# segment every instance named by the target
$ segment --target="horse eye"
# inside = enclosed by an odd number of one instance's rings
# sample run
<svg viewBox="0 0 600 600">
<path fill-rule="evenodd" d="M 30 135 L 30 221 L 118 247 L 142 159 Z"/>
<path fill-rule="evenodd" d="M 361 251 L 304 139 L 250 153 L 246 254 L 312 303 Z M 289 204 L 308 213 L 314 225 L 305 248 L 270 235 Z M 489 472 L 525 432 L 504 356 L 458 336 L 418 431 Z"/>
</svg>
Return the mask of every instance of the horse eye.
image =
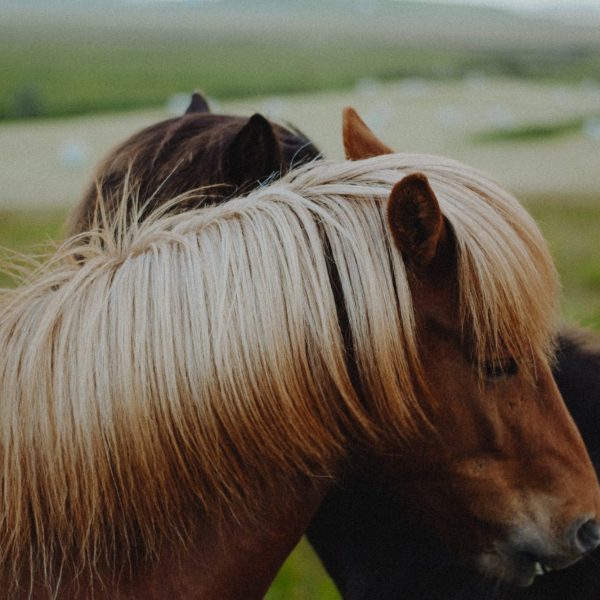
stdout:
<svg viewBox="0 0 600 600">
<path fill-rule="evenodd" d="M 488 379 L 497 379 L 505 377 L 511 377 L 516 375 L 518 371 L 518 365 L 514 358 L 507 358 L 505 359 L 501 359 L 497 361 L 490 361 L 483 364 L 483 374 Z"/>
</svg>

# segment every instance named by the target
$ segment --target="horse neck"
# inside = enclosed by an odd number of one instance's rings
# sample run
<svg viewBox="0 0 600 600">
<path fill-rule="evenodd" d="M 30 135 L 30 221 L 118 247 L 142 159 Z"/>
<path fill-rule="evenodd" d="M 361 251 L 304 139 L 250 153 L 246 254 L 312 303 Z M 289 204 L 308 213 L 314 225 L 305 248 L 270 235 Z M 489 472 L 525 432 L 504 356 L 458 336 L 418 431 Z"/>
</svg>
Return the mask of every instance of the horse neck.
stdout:
<svg viewBox="0 0 600 600">
<path fill-rule="evenodd" d="M 282 564 L 301 538 L 329 489 L 330 483 L 309 483 L 296 490 L 292 497 L 282 498 L 276 514 L 266 515 L 251 525 L 241 522 L 217 525 L 209 521 L 199 522 L 184 549 L 168 548 L 150 565 L 136 569 L 132 577 L 124 573 L 103 575 L 100 582 L 95 582 L 92 587 L 79 585 L 62 587 L 58 596 L 49 595 L 36 587 L 21 596 L 17 600 L 48 600 L 56 598 L 62 600 L 165 600 L 195 598 L 206 600 L 258 600 L 263 598 Z M 114 583 L 107 583 L 111 580 L 119 580 Z"/>
<path fill-rule="evenodd" d="M 199 526 L 197 540 L 180 559 L 165 556 L 149 573 L 143 573 L 134 581 L 123 586 L 117 598 L 125 600 L 140 599 L 157 600 L 177 598 L 201 598 L 205 600 L 238 600 L 242 598 L 251 600 L 263 598 L 284 561 L 297 544 L 317 510 L 326 492 L 322 490 L 307 489 L 296 495 L 293 502 L 288 502 L 285 510 L 250 527 L 241 523 L 220 527 L 207 523 Z"/>
</svg>

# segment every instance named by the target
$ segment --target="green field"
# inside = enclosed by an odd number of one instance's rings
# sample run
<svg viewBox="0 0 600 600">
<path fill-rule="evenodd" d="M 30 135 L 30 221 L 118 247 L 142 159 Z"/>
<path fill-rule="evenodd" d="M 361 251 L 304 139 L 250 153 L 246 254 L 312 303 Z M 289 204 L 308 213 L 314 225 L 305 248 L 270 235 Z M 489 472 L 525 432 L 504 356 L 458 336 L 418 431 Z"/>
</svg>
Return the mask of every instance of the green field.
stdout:
<svg viewBox="0 0 600 600">
<path fill-rule="evenodd" d="M 222 99 L 274 94 L 281 94 L 351 87 L 362 78 L 394 80 L 410 77 L 437 78 L 458 78 L 473 71 L 494 75 L 547 79 L 558 81 L 578 81 L 600 71 L 600 56 L 586 53 L 575 57 L 558 56 L 548 69 L 545 56 L 509 52 L 499 53 L 483 52 L 473 55 L 463 51 L 446 49 L 437 51 L 402 47 L 396 44 L 339 41 L 336 45 L 307 43 L 297 40 L 290 44 L 274 40 L 266 44 L 252 39 L 233 42 L 182 40 L 176 44 L 170 39 L 159 39 L 150 53 L 132 40 L 106 47 L 105 42 L 66 40 L 54 45 L 31 44 L 25 39 L 10 42 L 0 34 L 0 67 L 4 82 L 0 96 L 0 120 L 33 116 L 54 117 L 162 106 L 175 91 L 189 91 L 200 87 L 210 96 Z"/>
<path fill-rule="evenodd" d="M 528 203 L 528 207 L 536 218 L 550 243 L 564 286 L 564 312 L 568 320 L 600 330 L 600 238 L 597 234 L 600 227 L 600 204 L 575 201 L 568 207 L 551 199 L 537 200 Z M 285 563 L 267 596 L 267 600 L 304 600 L 309 599 L 336 600 L 340 597 L 316 557 L 306 542 L 302 541 L 296 550 Z M 0 213 L 0 246 L 25 253 L 37 253 L 52 240 L 59 241 L 65 212 L 41 212 L 29 211 L 20 213 Z M 0 278 L 0 285 L 10 285 L 9 278 Z"/>
<path fill-rule="evenodd" d="M 353 12 L 354 2 L 256 2 L 250 11 L 242 1 L 231 0 L 196 8 L 181 6 L 133 6 L 92 3 L 44 10 L 31 5 L 0 7 L 0 120 L 34 117 L 51 117 L 162 106 L 173 93 L 202 88 L 209 95 L 221 99 L 350 87 L 363 78 L 394 80 L 409 77 L 455 79 L 471 73 L 568 82 L 594 79 L 600 70 L 600 40 L 595 41 L 588 28 L 562 26 L 535 19 L 526 20 L 501 11 L 381 0 L 379 13 L 366 15 Z"/>
<path fill-rule="evenodd" d="M 505 128 L 496 128 L 489 131 L 480 132 L 472 136 L 473 141 L 482 143 L 514 141 L 518 142 L 531 140 L 536 141 L 568 135 L 581 131 L 587 119 L 599 119 L 600 111 L 600 107 L 592 114 L 584 117 L 580 117 L 557 120 L 551 123 L 529 123 L 515 127 Z"/>
<path fill-rule="evenodd" d="M 130 39 L 126 44 L 117 43 L 107 48 L 104 42 L 82 44 L 80 40 L 68 40 L 48 47 L 18 40 L 10 43 L 0 35 L 0 71 L 4 73 L 5 84 L 0 95 L 0 119 L 34 116 L 51 117 L 162 106 L 174 92 L 202 88 L 208 95 L 221 99 L 349 87 L 359 79 L 367 76 L 383 79 L 396 79 L 409 76 L 431 74 L 434 69 L 457 64 L 464 58 L 459 53 L 447 54 L 403 49 L 386 45 L 373 44 L 357 47 L 349 42 L 341 43 L 334 48 L 304 44 L 298 40 L 292 45 L 275 40 L 266 44 L 252 40 L 233 42 L 182 40 L 176 43 L 168 39 L 158 40 L 150 52 Z M 196 55 L 198 60 L 190 61 Z"/>
</svg>

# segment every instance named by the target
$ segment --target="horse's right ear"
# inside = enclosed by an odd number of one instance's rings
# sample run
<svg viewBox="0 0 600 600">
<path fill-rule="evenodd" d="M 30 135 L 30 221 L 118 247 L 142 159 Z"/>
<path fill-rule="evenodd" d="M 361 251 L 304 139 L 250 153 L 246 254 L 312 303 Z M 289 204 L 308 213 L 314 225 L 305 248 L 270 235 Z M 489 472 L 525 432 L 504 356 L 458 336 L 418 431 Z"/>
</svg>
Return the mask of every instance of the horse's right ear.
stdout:
<svg viewBox="0 0 600 600">
<path fill-rule="evenodd" d="M 225 180 L 238 185 L 251 183 L 253 185 L 280 171 L 282 159 L 281 150 L 272 125 L 269 121 L 257 112 L 247 122 L 235 136 L 226 150 L 223 165 Z"/>
<path fill-rule="evenodd" d="M 184 114 L 199 113 L 210 113 L 210 108 L 208 102 L 200 92 L 196 91 L 192 95 L 190 104 L 186 110 Z"/>
<path fill-rule="evenodd" d="M 343 133 L 343 140 L 345 155 L 348 160 L 358 160 L 381 155 L 395 153 L 392 149 L 380 141 L 352 107 L 346 107 L 343 111 L 342 125 Z"/>
<path fill-rule="evenodd" d="M 405 177 L 393 187 L 388 200 L 387 213 L 390 230 L 396 245 L 406 259 L 413 264 L 422 267 L 429 266 L 439 254 L 448 236 L 447 226 L 436 197 L 425 175 L 421 173 L 415 173 Z"/>
</svg>

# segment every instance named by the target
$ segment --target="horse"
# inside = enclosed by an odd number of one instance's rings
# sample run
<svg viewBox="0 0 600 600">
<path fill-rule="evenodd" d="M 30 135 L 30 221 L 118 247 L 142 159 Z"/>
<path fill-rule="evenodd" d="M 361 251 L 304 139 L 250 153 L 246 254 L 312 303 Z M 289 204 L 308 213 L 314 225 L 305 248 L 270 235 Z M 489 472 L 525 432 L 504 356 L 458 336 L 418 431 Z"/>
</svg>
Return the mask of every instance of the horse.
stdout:
<svg viewBox="0 0 600 600">
<path fill-rule="evenodd" d="M 4 395 L 5 507 L 2 541 L 5 588 L 23 596 L 157 598 L 168 596 L 218 598 L 259 597 L 333 484 L 353 460 L 371 452 L 385 471 L 425 482 L 424 474 L 455 482 L 438 498 L 417 489 L 434 521 L 449 499 L 456 513 L 446 515 L 445 531 L 467 526 L 471 537 L 462 548 L 486 571 L 526 584 L 541 561 L 563 566 L 595 546 L 596 480 L 584 447 L 549 374 L 556 286 L 554 270 L 536 226 L 512 197 L 478 173 L 452 161 L 428 156 L 396 155 L 353 163 L 310 165 L 259 191 L 183 214 L 150 216 L 142 222 L 115 219 L 112 226 L 72 239 L 39 275 L 1 299 L 0 334 L 7 359 L 0 372 Z M 539 481 L 525 476 L 534 467 Z"/>
<path fill-rule="evenodd" d="M 203 187 L 203 194 L 194 198 L 194 203 L 177 207 L 182 210 L 225 200 L 235 194 L 240 194 L 271 178 L 285 173 L 294 167 L 316 159 L 321 155 L 317 147 L 301 132 L 292 126 L 285 127 L 269 121 L 257 112 L 249 118 L 228 115 L 212 114 L 207 100 L 196 91 L 184 115 L 154 124 L 132 136 L 109 153 L 99 166 L 95 175 L 68 219 L 67 234 L 71 235 L 94 228 L 97 223 L 100 198 L 105 219 L 111 220 L 118 212 L 118 207 L 122 197 L 113 192 L 121 187 L 131 171 L 136 174 L 135 180 L 128 182 L 129 197 L 145 198 L 142 214 L 137 215 L 138 220 L 175 197 L 197 187 Z M 140 189 L 131 189 L 136 184 Z"/>
<path fill-rule="evenodd" d="M 344 598 L 348 600 L 488 600 L 596 600 L 600 592 L 598 565 L 600 554 L 597 550 L 580 562 L 564 570 L 547 572 L 527 588 L 516 588 L 482 576 L 453 553 L 447 550 L 431 527 L 419 517 L 418 508 L 405 499 L 401 501 L 389 481 L 377 476 L 377 464 L 352 472 L 325 499 L 307 531 L 308 538 Z M 600 345 L 590 343 L 581 332 L 565 331 L 560 334 L 554 373 L 559 389 L 581 432 L 597 472 L 600 472 Z"/>
<path fill-rule="evenodd" d="M 222 593 L 221 595 L 220 593 L 220 597 L 223 597 Z M 359 138 L 359 142 L 360 140 L 360 136 L 358 136 Z M 339 315 L 342 316 L 343 318 L 343 315 Z M 349 370 L 352 371 L 352 369 Z M 339 311 L 342 312 L 344 311 Z M 335 290 L 334 289 L 334 291 L 335 291 Z M 346 316 L 346 318 L 347 318 L 347 317 Z M 342 320 L 343 320 L 343 319 L 342 318 Z M 347 337 L 347 336 L 346 335 L 346 337 Z M 350 364 L 350 366 L 351 366 L 351 365 Z M 255 579 L 256 579 L 256 578 L 255 577 Z"/>
<path fill-rule="evenodd" d="M 600 592 L 600 579 L 597 574 L 598 551 L 570 569 L 553 572 L 548 571 L 529 588 L 521 589 L 506 586 L 496 580 L 485 579 L 443 546 L 435 532 L 419 516 L 418 508 L 405 500 L 401 503 L 390 481 L 377 476 L 377 465 L 367 465 L 348 474 L 346 479 L 325 500 L 307 530 L 307 537 L 343 596 L 349 600 L 371 599 L 384 600 L 477 600 L 496 597 L 505 600 L 595 600 Z M 580 332 L 564 331 L 559 335 L 556 361 L 553 366 L 555 379 L 590 453 L 596 472 L 600 470 L 600 347 Z M 392 152 L 390 148 L 379 142 L 354 111 L 346 111 L 344 122 L 344 144 L 348 158 L 357 159 Z M 358 129 L 364 133 L 357 138 L 349 134 Z"/>
</svg>

